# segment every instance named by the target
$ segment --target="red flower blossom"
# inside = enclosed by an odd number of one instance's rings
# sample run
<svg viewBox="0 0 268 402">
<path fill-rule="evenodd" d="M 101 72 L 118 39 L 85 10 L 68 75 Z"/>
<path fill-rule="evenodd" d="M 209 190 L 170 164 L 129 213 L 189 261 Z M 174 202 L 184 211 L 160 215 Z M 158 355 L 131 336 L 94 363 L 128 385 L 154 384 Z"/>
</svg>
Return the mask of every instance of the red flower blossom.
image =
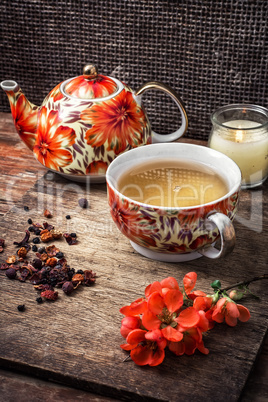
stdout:
<svg viewBox="0 0 268 402">
<path fill-rule="evenodd" d="M 64 149 L 74 144 L 75 140 L 75 132 L 73 129 L 59 125 L 60 123 L 59 112 L 52 110 L 48 112 L 45 106 L 41 111 L 37 133 L 37 139 L 33 151 L 39 162 L 49 168 L 55 170 L 59 170 L 59 167 L 63 167 L 71 163 L 73 160 L 72 154 L 68 150 Z"/>
<path fill-rule="evenodd" d="M 86 174 L 97 175 L 105 175 L 106 171 L 108 167 L 108 165 L 106 162 L 99 160 L 98 161 L 94 161 L 90 163 L 86 169 Z"/>
<path fill-rule="evenodd" d="M 161 331 L 157 330 L 148 332 L 146 330 L 138 329 L 133 329 L 128 335 L 126 339 L 127 344 L 121 345 L 121 348 L 125 350 L 131 350 L 130 355 L 133 361 L 138 365 L 146 365 L 155 366 L 161 364 L 164 359 L 165 355 L 164 350 L 167 344 L 166 339 L 162 335 Z"/>
<path fill-rule="evenodd" d="M 33 106 L 26 98 L 24 94 L 20 94 L 16 102 L 14 104 L 14 99 L 11 93 L 7 92 L 8 97 L 10 101 L 11 111 L 16 129 L 22 140 L 28 147 L 29 149 L 33 150 L 34 145 L 36 140 L 37 120 L 38 116 L 38 108 Z"/>
<path fill-rule="evenodd" d="M 217 322 L 220 323 L 224 321 L 230 326 L 235 326 L 237 323 L 237 319 L 241 320 L 239 321 L 245 322 L 249 320 L 250 316 L 249 310 L 245 307 L 234 302 L 224 297 L 219 300 L 218 301 L 215 307 L 212 315 L 212 319 Z"/>
<path fill-rule="evenodd" d="M 250 317 L 248 309 L 242 305 L 238 305 L 230 299 L 221 295 L 225 292 L 219 288 L 215 294 L 210 296 L 201 291 L 193 291 L 197 277 L 196 272 L 190 272 L 183 277 L 184 291 L 184 297 L 175 278 L 171 277 L 166 278 L 160 282 L 156 281 L 147 286 L 145 290 L 145 298 L 141 298 L 127 306 L 121 308 L 120 312 L 126 316 L 122 321 L 120 333 L 126 338 L 126 344 L 120 345 L 122 349 L 130 351 L 131 358 L 137 365 L 158 365 L 163 361 L 165 354 L 164 350 L 166 346 L 174 353 L 179 356 L 184 354 L 191 355 L 197 350 L 204 354 L 208 354 L 209 350 L 203 344 L 203 334 L 213 327 L 215 321 L 221 323 L 225 319 L 226 323 L 232 326 L 236 325 L 238 317 L 241 321 L 247 321 Z M 188 307 L 192 302 L 193 306 Z"/>
<path fill-rule="evenodd" d="M 143 298 L 139 298 L 130 304 L 130 305 L 122 307 L 120 310 L 120 313 L 124 314 L 126 316 L 138 316 L 143 313 L 146 309 L 147 305 L 147 301 Z"/>
<path fill-rule="evenodd" d="M 124 151 L 128 145 L 131 147 L 136 147 L 143 143 L 143 130 L 147 123 L 145 115 L 142 109 L 137 104 L 133 97 L 133 93 L 123 90 L 116 98 L 101 103 L 103 104 L 95 104 L 89 108 L 82 111 L 80 117 L 88 123 L 92 124 L 92 126 L 86 133 L 85 138 L 88 144 L 94 147 L 99 147 L 108 141 L 107 151 L 113 150 L 116 155 L 117 155 Z"/>
<path fill-rule="evenodd" d="M 188 355 L 192 355 L 195 351 L 197 348 L 201 353 L 205 354 L 209 354 L 209 350 L 208 349 L 204 347 L 204 344 L 202 338 L 202 334 L 199 328 L 193 327 L 184 332 L 182 341 L 180 342 L 170 342 L 168 346 L 170 350 L 174 353 L 179 356 L 183 355 L 184 353 Z"/>
<path fill-rule="evenodd" d="M 198 290 L 192 292 L 195 286 L 197 278 L 197 274 L 194 272 L 190 272 L 184 276 L 183 281 L 184 289 L 187 296 L 189 298 L 192 300 L 199 296 L 206 296 L 206 293 L 203 292 Z"/>
<path fill-rule="evenodd" d="M 166 287 L 164 286 L 176 286 L 176 282 L 174 278 L 164 281 L 160 289 L 157 282 L 153 283 L 150 288 L 146 287 L 146 292 L 149 296 L 148 297 L 147 310 L 143 314 L 142 319 L 142 323 L 145 328 L 149 330 L 161 329 L 163 335 L 167 340 L 174 341 L 178 341 L 182 339 L 182 335 L 179 331 L 179 327 L 176 321 L 177 314 L 175 313 L 183 306 L 183 296 L 179 289 Z M 158 290 L 152 292 L 152 290 L 158 288 Z"/>
<path fill-rule="evenodd" d="M 123 318 L 121 322 L 121 326 L 120 333 L 125 339 L 132 330 L 140 328 L 141 322 L 140 318 L 136 316 L 127 316 Z"/>
</svg>

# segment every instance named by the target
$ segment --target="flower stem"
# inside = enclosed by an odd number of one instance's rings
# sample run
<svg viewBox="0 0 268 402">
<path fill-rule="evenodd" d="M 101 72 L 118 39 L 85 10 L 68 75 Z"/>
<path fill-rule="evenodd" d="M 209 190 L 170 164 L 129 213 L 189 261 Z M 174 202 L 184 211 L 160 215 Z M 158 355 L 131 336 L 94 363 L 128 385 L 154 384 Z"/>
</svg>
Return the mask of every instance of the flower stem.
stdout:
<svg viewBox="0 0 268 402">
<path fill-rule="evenodd" d="M 220 292 L 223 292 L 231 289 L 236 287 L 243 286 L 247 286 L 252 282 L 264 279 L 268 279 L 268 274 L 262 274 L 264 275 L 257 276 L 252 278 L 248 280 L 242 281 L 234 284 L 222 289 L 220 289 Z"/>
</svg>

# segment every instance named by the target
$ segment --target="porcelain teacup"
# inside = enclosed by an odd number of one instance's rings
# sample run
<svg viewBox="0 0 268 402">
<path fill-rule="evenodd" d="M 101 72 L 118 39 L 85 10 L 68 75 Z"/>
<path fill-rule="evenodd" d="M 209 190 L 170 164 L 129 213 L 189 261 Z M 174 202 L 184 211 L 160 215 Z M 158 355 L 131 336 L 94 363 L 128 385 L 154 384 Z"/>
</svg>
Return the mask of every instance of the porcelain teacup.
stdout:
<svg viewBox="0 0 268 402">
<path fill-rule="evenodd" d="M 237 210 L 241 181 L 241 173 L 239 167 L 229 157 L 215 150 L 202 146 L 180 143 L 166 143 L 162 144 L 153 144 L 146 147 L 140 147 L 126 152 L 118 156 L 110 165 L 106 174 L 108 200 L 112 217 L 118 228 L 130 241 L 134 249 L 144 256 L 154 259 L 167 262 L 188 261 L 204 256 L 214 259 L 225 256 L 233 250 L 235 243 L 235 232 L 232 222 Z M 164 158 L 202 164 L 215 171 L 226 183 L 226 190 L 223 196 L 210 202 L 198 205 L 186 207 L 167 207 L 146 204 L 127 197 L 118 190 L 119 179 L 125 171 L 133 169 L 149 161 L 157 161 Z M 217 239 L 221 240 L 220 250 L 214 246 Z"/>
</svg>

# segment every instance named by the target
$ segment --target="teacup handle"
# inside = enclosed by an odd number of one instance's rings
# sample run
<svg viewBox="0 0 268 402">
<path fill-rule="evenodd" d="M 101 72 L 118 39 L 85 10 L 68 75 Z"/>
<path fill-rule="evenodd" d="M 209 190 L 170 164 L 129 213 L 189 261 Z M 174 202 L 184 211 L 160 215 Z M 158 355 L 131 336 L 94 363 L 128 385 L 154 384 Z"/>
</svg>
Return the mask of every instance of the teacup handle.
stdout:
<svg viewBox="0 0 268 402">
<path fill-rule="evenodd" d="M 153 143 L 157 143 L 170 142 L 175 140 L 183 136 L 187 130 L 188 126 L 188 120 L 185 108 L 181 99 L 173 89 L 167 85 L 156 81 L 152 81 L 154 82 L 149 82 L 144 84 L 136 91 L 135 96 L 141 96 L 145 91 L 153 89 L 160 90 L 168 94 L 175 102 L 180 110 L 182 122 L 180 128 L 174 132 L 169 134 L 164 135 L 152 132 L 152 137 Z"/>
<path fill-rule="evenodd" d="M 216 259 L 224 256 L 232 252 L 233 248 L 234 248 L 236 239 L 235 232 L 233 225 L 230 219 L 225 215 L 219 212 L 215 212 L 208 216 L 205 221 L 204 224 L 205 227 L 209 225 L 211 226 L 211 221 L 218 229 L 220 234 L 221 240 L 221 246 L 220 251 L 210 245 L 202 248 L 198 250 L 199 253 L 207 257 L 212 259 Z"/>
</svg>

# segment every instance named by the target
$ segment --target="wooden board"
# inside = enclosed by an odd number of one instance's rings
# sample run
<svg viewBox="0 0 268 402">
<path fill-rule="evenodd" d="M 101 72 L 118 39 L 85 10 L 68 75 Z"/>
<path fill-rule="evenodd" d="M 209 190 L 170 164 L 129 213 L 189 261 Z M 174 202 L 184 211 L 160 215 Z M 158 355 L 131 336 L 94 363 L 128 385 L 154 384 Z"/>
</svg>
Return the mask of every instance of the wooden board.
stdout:
<svg viewBox="0 0 268 402">
<path fill-rule="evenodd" d="M 167 352 L 164 364 L 154 368 L 137 366 L 131 361 L 123 362 L 126 355 L 119 346 L 124 340 L 119 333 L 121 318 L 119 308 L 143 295 L 144 287 L 155 280 L 160 280 L 169 275 L 175 276 L 180 283 L 187 272 L 195 270 L 198 275 L 197 288 L 210 292 L 210 283 L 215 279 L 220 279 L 225 286 L 267 271 L 268 252 L 267 247 L 267 209 L 263 208 L 263 200 L 268 198 L 268 186 L 259 191 L 242 193 L 241 206 L 235 225 L 237 233 L 237 245 L 234 252 L 224 260 L 214 261 L 203 258 L 188 263 L 170 264 L 149 260 L 134 252 L 127 239 L 118 231 L 109 215 L 105 185 L 94 185 L 89 187 L 68 182 L 56 175 L 50 173 L 40 179 L 33 188 L 26 193 L 22 201 L 10 210 L 1 220 L 1 236 L 6 239 L 7 246 L 4 254 L 0 254 L 0 262 L 14 252 L 13 241 L 22 240 L 29 216 L 35 221 L 43 222 L 42 212 L 47 207 L 53 214 L 52 223 L 62 231 L 77 232 L 79 241 L 78 245 L 70 246 L 64 241 L 60 242 L 60 247 L 67 256 L 70 265 L 76 269 L 92 269 L 98 276 L 96 285 L 90 288 L 83 287 L 70 297 L 59 291 L 60 297 L 57 302 L 38 305 L 35 300 L 36 293 L 31 284 L 11 281 L 1 271 L 0 307 L 0 367 L 17 369 L 27 373 L 119 399 L 140 400 L 198 401 L 237 400 L 244 386 L 266 333 L 268 320 L 267 283 L 257 281 L 250 288 L 261 296 L 259 302 L 249 296 L 243 303 L 252 311 L 249 323 L 240 323 L 235 329 L 220 324 L 205 337 L 205 344 L 210 350 L 208 357 L 198 353 L 190 357 L 186 356 L 179 357 Z M 90 200 L 90 209 L 80 209 L 77 201 L 84 195 Z M 26 311 L 22 313 L 17 312 L 17 304 L 26 304 Z M 23 205 L 29 206 L 30 212 L 24 211 Z M 65 220 L 67 214 L 73 219 Z"/>
</svg>

